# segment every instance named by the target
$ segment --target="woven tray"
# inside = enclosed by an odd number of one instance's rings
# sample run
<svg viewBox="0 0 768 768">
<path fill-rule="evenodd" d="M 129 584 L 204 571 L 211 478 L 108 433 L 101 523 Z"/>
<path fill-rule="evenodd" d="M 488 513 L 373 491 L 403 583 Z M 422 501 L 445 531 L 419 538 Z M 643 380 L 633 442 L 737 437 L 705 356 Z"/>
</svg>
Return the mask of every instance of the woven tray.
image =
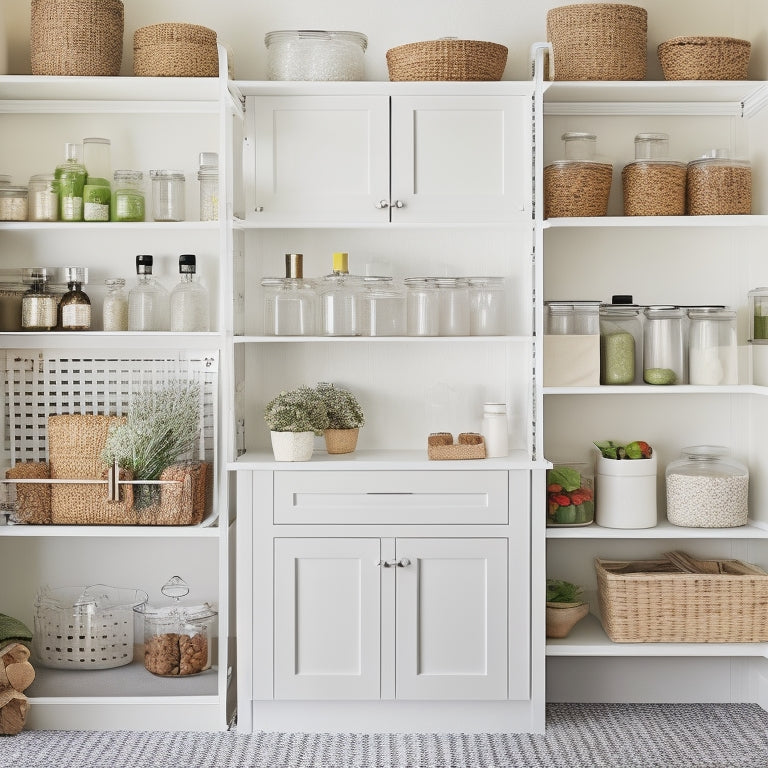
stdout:
<svg viewBox="0 0 768 768">
<path fill-rule="evenodd" d="M 433 433 L 428 436 L 428 459 L 433 460 L 451 460 L 482 459 L 486 457 L 485 441 L 482 435 L 475 433 L 460 433 L 455 444 L 451 433 Z"/>
<path fill-rule="evenodd" d="M 555 80 L 641 80 L 645 78 L 647 66 L 647 13 L 645 9 L 631 5 L 615 4 L 587 3 L 553 8 L 547 12 L 546 23 L 547 40 L 552 43 Z"/>
<path fill-rule="evenodd" d="M 604 630 L 613 642 L 685 642 L 708 643 L 768 641 L 768 574 L 759 567 L 737 560 L 700 560 L 679 552 L 665 553 L 665 559 L 632 562 L 595 559 L 600 610 Z"/>
<path fill-rule="evenodd" d="M 218 77 L 218 59 L 217 36 L 215 31 L 204 26 L 180 23 L 162 23 L 138 28 L 133 35 L 134 62 L 133 67 L 135 76 L 200 77 Z"/>
<path fill-rule="evenodd" d="M 496 43 L 474 40 L 440 39 L 429 41 L 410 43 L 389 49 L 386 54 L 390 81 L 496 81 L 501 79 L 507 60 L 508 48 Z"/>
<path fill-rule="evenodd" d="M 746 40 L 727 37 L 676 37 L 661 43 L 656 51 L 666 80 L 742 80 L 747 78 L 752 43 Z"/>
<path fill-rule="evenodd" d="M 117 76 L 120 72 L 123 50 L 124 8 L 121 0 L 32 0 L 30 40 L 31 70 L 33 75 L 76 76 Z"/>
</svg>

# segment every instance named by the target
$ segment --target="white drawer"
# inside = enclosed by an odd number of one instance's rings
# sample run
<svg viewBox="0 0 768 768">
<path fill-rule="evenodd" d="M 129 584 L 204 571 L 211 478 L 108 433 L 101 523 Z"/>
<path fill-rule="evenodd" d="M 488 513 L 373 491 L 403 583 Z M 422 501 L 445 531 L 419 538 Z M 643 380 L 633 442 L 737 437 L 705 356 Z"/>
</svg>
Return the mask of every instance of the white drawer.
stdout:
<svg viewBox="0 0 768 768">
<path fill-rule="evenodd" d="M 515 483 L 515 503 L 523 504 L 528 509 L 528 473 L 499 471 L 385 471 L 320 471 L 304 472 L 282 471 L 274 473 L 274 523 L 279 524 L 359 524 L 363 523 L 430 524 L 507 524 L 509 515 L 509 478 Z"/>
</svg>

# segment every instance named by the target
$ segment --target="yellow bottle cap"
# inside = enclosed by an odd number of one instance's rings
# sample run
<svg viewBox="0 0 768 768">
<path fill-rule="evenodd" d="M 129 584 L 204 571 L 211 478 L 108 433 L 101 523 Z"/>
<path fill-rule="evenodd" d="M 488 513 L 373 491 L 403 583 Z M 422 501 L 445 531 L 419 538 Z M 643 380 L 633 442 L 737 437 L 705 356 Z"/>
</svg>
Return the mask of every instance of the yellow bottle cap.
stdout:
<svg viewBox="0 0 768 768">
<path fill-rule="evenodd" d="M 335 252 L 332 257 L 333 271 L 336 272 L 348 272 L 348 252 Z"/>
</svg>

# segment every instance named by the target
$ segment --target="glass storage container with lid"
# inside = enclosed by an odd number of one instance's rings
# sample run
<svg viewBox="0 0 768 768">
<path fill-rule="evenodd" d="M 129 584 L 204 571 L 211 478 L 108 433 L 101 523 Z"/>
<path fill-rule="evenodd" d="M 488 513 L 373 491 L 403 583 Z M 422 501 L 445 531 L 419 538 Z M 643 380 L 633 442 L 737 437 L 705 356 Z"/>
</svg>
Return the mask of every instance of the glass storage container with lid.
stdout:
<svg viewBox="0 0 768 768">
<path fill-rule="evenodd" d="M 768 343 L 768 287 L 758 287 L 748 292 L 749 316 L 750 323 L 748 340 L 752 343 L 763 344 Z"/>
<path fill-rule="evenodd" d="M 143 222 L 145 218 L 146 208 L 143 173 L 142 171 L 124 169 L 115 171 L 113 176 L 114 180 L 114 189 L 112 195 L 111 214 L 111 220 L 117 222 Z"/>
<path fill-rule="evenodd" d="M 470 335 L 504 335 L 506 326 L 506 297 L 503 277 L 471 277 L 468 279 L 470 306 Z"/>
<path fill-rule="evenodd" d="M 28 188 L 22 186 L 0 185 L 0 221 L 26 221 L 28 218 Z"/>
<path fill-rule="evenodd" d="M 219 181 L 218 154 L 214 152 L 200 152 L 199 157 L 199 168 L 198 172 L 200 217 L 200 221 L 213 221 L 218 220 L 219 194 L 218 189 Z"/>
<path fill-rule="evenodd" d="M 643 379 L 645 383 L 655 385 L 673 385 L 686 383 L 686 374 L 683 325 L 684 310 L 676 306 L 653 306 L 645 308 L 644 338 L 643 343 Z"/>
<path fill-rule="evenodd" d="M 544 303 L 545 305 L 545 334 L 550 335 L 569 335 L 574 333 L 574 314 L 572 302 L 548 301 Z"/>
<path fill-rule="evenodd" d="M 687 170 L 687 214 L 692 215 L 746 215 L 751 213 L 752 187 L 752 174 L 750 161 L 731 158 L 727 149 L 714 149 L 699 158 L 688 163 Z"/>
<path fill-rule="evenodd" d="M 439 336 L 439 325 L 440 317 L 439 296 L 436 279 L 428 277 L 409 277 L 404 280 L 406 292 L 407 332 L 408 336 Z"/>
<path fill-rule="evenodd" d="M 321 334 L 332 336 L 353 336 L 361 334 L 359 298 L 363 288 L 363 277 L 348 274 L 348 252 L 335 252 L 333 256 L 333 273 L 322 277 L 319 285 L 321 326 Z"/>
<path fill-rule="evenodd" d="M 215 623 L 217 612 L 208 603 L 189 604 L 181 600 L 189 594 L 189 586 L 179 576 L 173 576 L 160 590 L 170 600 L 160 605 L 151 605 L 146 601 L 133 609 L 144 618 L 144 666 L 150 672 L 161 677 L 182 677 L 201 673 L 210 668 L 213 656 L 212 645 L 215 635 Z"/>
<path fill-rule="evenodd" d="M 267 80 L 347 81 L 364 79 L 364 55 L 367 45 L 367 36 L 361 33 L 349 31 L 295 30 L 280 30 L 267 33 L 265 39 L 267 50 Z"/>
<path fill-rule="evenodd" d="M 600 383 L 606 385 L 626 385 L 642 383 L 642 363 L 643 331 L 641 317 L 642 308 L 632 303 L 632 296 L 612 296 L 612 303 L 601 305 L 599 318 L 600 328 Z"/>
<path fill-rule="evenodd" d="M 303 335 L 314 335 L 316 331 L 317 299 L 312 283 L 303 279 L 303 255 L 297 253 L 285 254 L 285 269 L 286 277 L 264 277 L 260 283 L 264 288 L 264 335 L 290 336 Z"/>
<path fill-rule="evenodd" d="M 360 322 L 360 331 L 363 336 L 395 336 L 404 335 L 406 324 L 406 306 L 404 293 L 400 286 L 390 276 L 364 276 L 362 282 L 362 290 L 359 296 Z"/>
<path fill-rule="evenodd" d="M 450 277 L 439 277 L 434 280 L 438 288 L 440 312 L 440 319 L 439 324 L 441 336 L 470 336 L 470 309 L 468 279 L 464 278 Z"/>
<path fill-rule="evenodd" d="M 163 170 L 150 170 L 150 175 L 152 190 L 152 208 L 154 221 L 185 221 L 185 176 L 181 171 L 161 169 Z"/>
<path fill-rule="evenodd" d="M 0 270 L 0 332 L 17 332 L 22 330 L 21 320 L 22 314 L 22 303 L 23 297 L 29 287 L 22 282 L 21 270 Z"/>
<path fill-rule="evenodd" d="M 58 187 L 53 174 L 36 174 L 30 177 L 28 184 L 28 221 L 58 221 L 59 201 Z"/>
<path fill-rule="evenodd" d="M 695 385 L 734 385 L 738 383 L 738 357 L 736 327 L 736 311 L 725 308 L 702 308 L 689 308 L 688 351 L 689 383 Z"/>
<path fill-rule="evenodd" d="M 748 515 L 748 496 L 749 474 L 746 466 L 732 457 L 727 446 L 701 445 L 683 448 L 679 459 L 670 463 L 666 470 L 667 519 L 675 525 L 693 527 L 734 527 L 747 524 Z"/>
<path fill-rule="evenodd" d="M 622 171 L 624 214 L 628 216 L 643 215 L 684 215 L 687 167 L 685 163 L 669 159 L 669 135 L 664 133 L 642 133 L 635 136 L 635 161 L 625 166 Z"/>
<path fill-rule="evenodd" d="M 22 273 L 23 283 L 29 286 L 22 299 L 21 308 L 21 325 L 24 330 L 35 331 L 50 331 L 57 325 L 57 314 L 59 297 L 49 289 L 48 285 L 54 271 L 46 267 L 25 268 Z"/>
<path fill-rule="evenodd" d="M 105 279 L 106 294 L 103 304 L 102 311 L 103 331 L 128 331 L 128 295 L 125 287 L 126 281 L 123 277 Z"/>
</svg>

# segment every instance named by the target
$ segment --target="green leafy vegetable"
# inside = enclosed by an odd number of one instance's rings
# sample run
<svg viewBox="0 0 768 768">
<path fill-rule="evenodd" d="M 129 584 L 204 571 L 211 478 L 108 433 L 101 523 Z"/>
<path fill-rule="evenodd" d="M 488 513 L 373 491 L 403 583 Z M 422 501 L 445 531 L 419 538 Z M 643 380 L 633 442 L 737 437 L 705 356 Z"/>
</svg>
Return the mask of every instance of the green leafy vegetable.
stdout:
<svg viewBox="0 0 768 768">
<path fill-rule="evenodd" d="M 546 602 L 552 602 L 561 603 L 580 602 L 583 591 L 581 587 L 572 583 L 562 580 L 548 578 L 546 586 Z"/>
<path fill-rule="evenodd" d="M 579 488 L 581 484 L 581 475 L 579 471 L 569 467 L 556 467 L 548 471 L 547 480 L 548 484 L 555 484 L 560 485 L 563 490 L 568 491 L 573 491 Z"/>
</svg>

